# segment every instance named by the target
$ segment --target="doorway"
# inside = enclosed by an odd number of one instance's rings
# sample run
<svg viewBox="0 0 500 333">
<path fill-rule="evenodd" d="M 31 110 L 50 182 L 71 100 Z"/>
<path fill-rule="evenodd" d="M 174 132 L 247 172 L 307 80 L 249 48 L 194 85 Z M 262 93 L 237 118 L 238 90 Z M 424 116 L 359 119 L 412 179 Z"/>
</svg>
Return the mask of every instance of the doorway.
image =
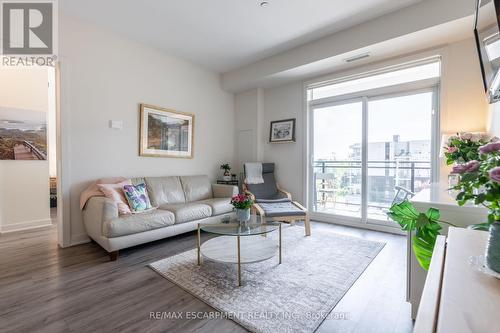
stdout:
<svg viewBox="0 0 500 333">
<path fill-rule="evenodd" d="M 32 66 L 0 66 L 0 206 L 0 233 L 7 233 L 43 227 L 57 228 L 57 158 L 56 89 L 56 69 L 52 67 Z"/>
</svg>

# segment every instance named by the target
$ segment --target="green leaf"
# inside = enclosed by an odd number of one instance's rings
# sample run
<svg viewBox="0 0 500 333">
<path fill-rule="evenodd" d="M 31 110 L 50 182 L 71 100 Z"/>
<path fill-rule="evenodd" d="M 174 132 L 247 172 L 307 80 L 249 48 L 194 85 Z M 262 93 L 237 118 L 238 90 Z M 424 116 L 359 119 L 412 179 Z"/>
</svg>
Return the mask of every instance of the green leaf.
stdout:
<svg viewBox="0 0 500 333">
<path fill-rule="evenodd" d="M 438 222 L 440 218 L 440 213 L 438 209 L 434 208 L 429 208 L 427 212 L 426 213 L 427 218 L 432 222 Z"/>
<path fill-rule="evenodd" d="M 389 209 L 388 216 L 396 222 L 401 226 L 402 230 L 406 230 L 406 231 L 415 229 L 416 221 L 419 215 L 418 211 L 414 207 L 410 202 L 406 200 L 398 204 L 395 204 Z"/>
<path fill-rule="evenodd" d="M 486 194 L 485 193 L 481 193 L 479 194 L 478 194 L 474 201 L 475 204 L 478 205 L 484 202 L 486 198 Z"/>
<path fill-rule="evenodd" d="M 423 213 L 419 213 L 419 214 L 416 221 L 416 228 L 420 228 L 429 223 L 429 218 Z"/>
<path fill-rule="evenodd" d="M 418 235 L 412 237 L 413 242 L 412 246 L 417 260 L 423 269 L 427 270 L 430 269 L 429 268 L 435 243 L 435 238 L 433 242 L 417 236 Z"/>
<path fill-rule="evenodd" d="M 412 238 L 413 242 L 412 247 L 418 262 L 426 270 L 428 270 L 432 256 L 433 251 L 436 240 L 442 228 L 439 223 L 440 213 L 438 209 L 432 208 L 428 209 L 426 213 L 419 213 L 409 201 L 405 201 L 401 203 L 393 205 L 387 214 L 400 225 L 403 230 L 415 230 L 415 234 Z"/>
<path fill-rule="evenodd" d="M 473 230 L 489 231 L 490 225 L 492 224 L 488 223 L 481 223 L 477 224 L 474 224 L 467 227 Z"/>
</svg>

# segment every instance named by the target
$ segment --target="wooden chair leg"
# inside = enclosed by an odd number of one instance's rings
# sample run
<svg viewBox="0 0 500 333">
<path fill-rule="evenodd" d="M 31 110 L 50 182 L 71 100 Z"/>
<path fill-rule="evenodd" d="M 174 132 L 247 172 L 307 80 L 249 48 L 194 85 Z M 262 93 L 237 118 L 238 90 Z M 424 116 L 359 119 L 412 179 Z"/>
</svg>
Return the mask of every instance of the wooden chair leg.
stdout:
<svg viewBox="0 0 500 333">
<path fill-rule="evenodd" d="M 113 252 L 109 252 L 110 261 L 116 261 L 118 257 L 119 253 L 119 251 L 111 251 Z"/>
<path fill-rule="evenodd" d="M 306 214 L 304 222 L 305 226 L 305 230 L 306 236 L 310 236 L 311 235 L 311 231 L 310 222 L 309 214 Z"/>
</svg>

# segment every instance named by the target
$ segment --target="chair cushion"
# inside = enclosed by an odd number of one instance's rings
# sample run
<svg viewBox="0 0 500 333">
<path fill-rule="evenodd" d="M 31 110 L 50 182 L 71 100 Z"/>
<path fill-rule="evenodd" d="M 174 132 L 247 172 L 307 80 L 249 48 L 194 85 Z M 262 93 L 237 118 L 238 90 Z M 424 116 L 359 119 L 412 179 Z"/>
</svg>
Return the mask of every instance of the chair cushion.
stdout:
<svg viewBox="0 0 500 333">
<path fill-rule="evenodd" d="M 143 232 L 173 225 L 175 220 L 174 214 L 171 211 L 156 209 L 154 210 L 142 213 L 124 216 L 106 221 L 103 226 L 103 235 L 109 238 L 118 237 Z"/>
<path fill-rule="evenodd" d="M 175 223 L 178 224 L 200 219 L 212 216 L 212 209 L 209 205 L 199 202 L 191 202 L 193 203 L 177 204 L 168 204 L 160 206 L 160 208 L 173 212 L 175 216 Z"/>
<path fill-rule="evenodd" d="M 172 176 L 168 177 L 146 177 L 145 180 L 149 194 L 152 206 L 159 207 L 166 204 L 176 204 L 185 202 L 185 198 L 183 189 L 181 183 L 180 178 L 176 176 Z"/>
<path fill-rule="evenodd" d="M 296 216 L 305 216 L 306 212 L 296 206 L 291 202 L 283 202 L 281 203 L 259 203 L 259 206 L 264 210 L 266 217 L 275 217 Z"/>
<path fill-rule="evenodd" d="M 258 203 L 273 203 L 288 202 L 292 202 L 290 201 L 292 200 L 287 197 L 281 197 L 283 198 L 269 199 L 256 199 L 255 202 Z"/>
<path fill-rule="evenodd" d="M 200 202 L 209 205 L 212 209 L 212 214 L 213 216 L 232 212 L 234 207 L 230 204 L 231 198 L 214 198 L 210 199 L 207 199 Z"/>
<path fill-rule="evenodd" d="M 192 202 L 212 198 L 212 186 L 208 177 L 204 175 L 198 176 L 181 176 L 180 178 L 182 186 L 185 196 L 186 202 Z"/>
<path fill-rule="evenodd" d="M 279 195 L 277 188 L 276 181 L 273 173 L 263 173 L 264 184 L 247 184 L 247 187 L 250 192 L 254 194 L 256 198 L 261 199 L 272 199 Z"/>
</svg>

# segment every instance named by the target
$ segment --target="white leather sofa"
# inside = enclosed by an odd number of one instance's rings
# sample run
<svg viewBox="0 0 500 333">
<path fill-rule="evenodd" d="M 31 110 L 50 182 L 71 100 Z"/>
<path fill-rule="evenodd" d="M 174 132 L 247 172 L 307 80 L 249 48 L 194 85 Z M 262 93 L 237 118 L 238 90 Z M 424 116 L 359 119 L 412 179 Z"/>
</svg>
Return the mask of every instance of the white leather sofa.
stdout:
<svg viewBox="0 0 500 333">
<path fill-rule="evenodd" d="M 168 177 L 148 177 L 131 179 L 134 184 L 145 183 L 152 205 L 159 208 L 148 212 L 123 216 L 119 216 L 116 204 L 112 201 L 104 197 L 91 197 L 83 210 L 84 223 L 88 236 L 109 252 L 111 260 L 116 260 L 119 250 L 125 248 L 196 230 L 198 223 L 217 223 L 225 216 L 234 217 L 233 207 L 230 203 L 230 198 L 238 193 L 238 187 L 229 185 L 211 184 L 207 176 L 172 176 Z"/>
</svg>

